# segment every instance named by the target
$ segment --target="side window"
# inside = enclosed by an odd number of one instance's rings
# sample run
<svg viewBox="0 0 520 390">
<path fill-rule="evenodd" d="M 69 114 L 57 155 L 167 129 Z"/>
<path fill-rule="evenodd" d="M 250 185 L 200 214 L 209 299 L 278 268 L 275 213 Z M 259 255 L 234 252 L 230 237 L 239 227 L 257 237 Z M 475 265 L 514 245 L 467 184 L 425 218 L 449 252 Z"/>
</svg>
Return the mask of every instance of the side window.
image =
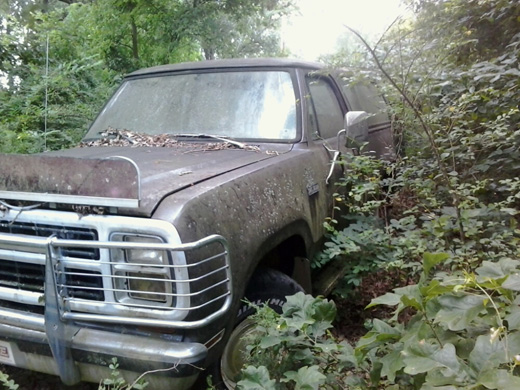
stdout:
<svg viewBox="0 0 520 390">
<path fill-rule="evenodd" d="M 388 108 L 383 97 L 375 87 L 375 86 L 367 82 L 355 80 L 350 76 L 346 74 L 342 74 L 339 78 L 340 87 L 346 98 L 350 109 L 354 111 L 365 111 L 370 114 L 368 121 L 369 125 L 375 125 L 379 123 L 389 122 L 388 112 Z"/>
<path fill-rule="evenodd" d="M 335 137 L 340 130 L 344 127 L 344 114 L 337 97 L 332 86 L 326 78 L 322 77 L 314 77 L 309 75 L 305 77 L 310 94 L 309 101 L 309 121 L 312 133 L 317 135 L 313 138 L 328 138 Z"/>
</svg>

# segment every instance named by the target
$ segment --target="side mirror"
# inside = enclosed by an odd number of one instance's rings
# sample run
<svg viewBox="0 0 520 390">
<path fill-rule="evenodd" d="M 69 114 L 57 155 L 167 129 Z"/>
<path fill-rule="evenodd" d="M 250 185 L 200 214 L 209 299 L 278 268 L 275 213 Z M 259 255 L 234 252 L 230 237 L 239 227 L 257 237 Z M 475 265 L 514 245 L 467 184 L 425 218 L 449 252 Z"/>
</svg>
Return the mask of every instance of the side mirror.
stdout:
<svg viewBox="0 0 520 390">
<path fill-rule="evenodd" d="M 367 112 L 363 111 L 352 111 L 346 113 L 345 118 L 346 141 L 345 146 L 348 148 L 359 148 L 363 143 L 368 142 L 368 121 L 367 123 L 368 116 Z"/>
</svg>

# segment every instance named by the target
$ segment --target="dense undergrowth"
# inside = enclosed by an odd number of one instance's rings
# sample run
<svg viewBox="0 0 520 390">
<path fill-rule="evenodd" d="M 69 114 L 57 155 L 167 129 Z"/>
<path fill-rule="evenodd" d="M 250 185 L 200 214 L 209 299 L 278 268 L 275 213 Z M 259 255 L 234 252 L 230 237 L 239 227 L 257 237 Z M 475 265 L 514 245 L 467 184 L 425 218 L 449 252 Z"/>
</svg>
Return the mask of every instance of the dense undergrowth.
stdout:
<svg viewBox="0 0 520 390">
<path fill-rule="evenodd" d="M 520 87 L 520 32 L 518 7 L 504 1 L 409 1 L 417 12 L 414 22 L 396 23 L 375 47 L 363 43 L 363 50 L 343 53 L 330 60 L 354 68 L 359 77 L 374 80 L 384 89 L 389 101 L 396 134 L 397 159 L 392 162 L 379 161 L 367 153 L 356 156 L 344 156 L 345 176 L 338 185 L 335 215 L 325 222 L 330 234 L 325 250 L 314 260 L 314 267 L 320 268 L 338 257 L 349 263 L 344 283 L 335 291 L 336 297 L 365 301 L 375 295 L 365 279 L 377 273 L 390 290 L 372 300 L 368 307 L 385 306 L 394 310 L 389 317 L 369 321 L 364 335 L 356 342 L 349 344 L 336 340 L 330 331 L 336 312 L 333 302 L 301 295 L 290 298 L 281 315 L 260 310 L 260 337 L 250 350 L 250 365 L 245 368 L 239 389 L 390 389 L 452 390 L 461 389 L 520 389 L 520 255 L 519 251 L 520 169 Z M 342 217 L 347 219 L 347 228 L 339 228 Z M 345 207 L 349 213 L 337 215 Z"/>
</svg>

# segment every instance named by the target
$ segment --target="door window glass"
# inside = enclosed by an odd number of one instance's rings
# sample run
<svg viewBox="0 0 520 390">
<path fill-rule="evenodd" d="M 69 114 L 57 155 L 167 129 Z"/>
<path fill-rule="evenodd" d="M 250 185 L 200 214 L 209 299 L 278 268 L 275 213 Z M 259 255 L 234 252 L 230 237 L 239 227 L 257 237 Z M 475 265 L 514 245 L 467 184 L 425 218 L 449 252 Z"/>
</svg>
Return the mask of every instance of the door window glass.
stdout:
<svg viewBox="0 0 520 390">
<path fill-rule="evenodd" d="M 307 76 L 307 84 L 309 89 L 310 95 L 309 123 L 312 131 L 314 126 L 319 138 L 328 138 L 335 137 L 340 130 L 344 127 L 344 114 L 337 97 L 330 83 L 324 77 L 315 77 Z"/>
</svg>

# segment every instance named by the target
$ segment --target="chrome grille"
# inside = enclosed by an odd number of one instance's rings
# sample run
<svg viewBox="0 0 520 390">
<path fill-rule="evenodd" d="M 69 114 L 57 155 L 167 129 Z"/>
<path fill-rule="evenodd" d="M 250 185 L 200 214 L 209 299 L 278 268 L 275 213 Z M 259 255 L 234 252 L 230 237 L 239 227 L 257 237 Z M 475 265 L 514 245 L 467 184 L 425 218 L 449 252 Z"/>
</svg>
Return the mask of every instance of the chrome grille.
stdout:
<svg viewBox="0 0 520 390">
<path fill-rule="evenodd" d="M 11 261 L 0 256 L 0 286 L 19 290 L 40 293 L 44 294 L 45 265 L 36 263 Z M 98 237 L 96 230 L 87 228 L 68 226 L 59 226 L 29 222 L 12 221 L 0 220 L 0 233 L 4 233 L 36 237 L 54 237 L 65 239 L 91 241 L 96 241 Z M 79 275 L 71 274 L 66 277 L 66 282 L 70 287 L 68 291 L 71 296 L 100 301 L 104 299 L 102 288 L 102 280 L 99 272 L 85 271 L 89 273 Z M 87 248 L 69 247 L 60 249 L 60 255 L 64 257 L 94 260 L 99 260 L 99 248 Z"/>
<path fill-rule="evenodd" d="M 154 219 L 91 215 L 83 216 L 74 213 L 49 210 L 31 210 L 19 212 L 7 210 L 0 219 L 0 306 L 41 314 L 51 302 L 59 311 L 61 319 L 168 327 L 197 328 L 224 314 L 231 306 L 231 272 L 227 242 L 222 236 L 210 236 L 191 243 L 182 244 L 175 228 L 170 223 Z M 156 243 L 124 241 L 129 236 L 149 239 L 155 237 L 159 239 Z M 147 257 L 150 251 L 163 252 L 162 261 Z M 59 221 L 62 226 L 53 225 Z"/>
<path fill-rule="evenodd" d="M 27 263 L 6 261 L 0 258 L 0 286 L 9 288 L 44 293 L 45 266 L 43 265 Z"/>
<path fill-rule="evenodd" d="M 96 230 L 92 229 L 68 226 L 59 226 L 29 222 L 8 221 L 0 220 L 0 233 L 5 233 L 41 237 L 49 237 L 54 236 L 61 239 L 93 241 L 99 240 Z M 98 248 L 77 248 L 71 247 L 69 248 L 63 248 L 61 255 L 70 257 L 94 260 L 98 260 L 100 255 Z"/>
</svg>

